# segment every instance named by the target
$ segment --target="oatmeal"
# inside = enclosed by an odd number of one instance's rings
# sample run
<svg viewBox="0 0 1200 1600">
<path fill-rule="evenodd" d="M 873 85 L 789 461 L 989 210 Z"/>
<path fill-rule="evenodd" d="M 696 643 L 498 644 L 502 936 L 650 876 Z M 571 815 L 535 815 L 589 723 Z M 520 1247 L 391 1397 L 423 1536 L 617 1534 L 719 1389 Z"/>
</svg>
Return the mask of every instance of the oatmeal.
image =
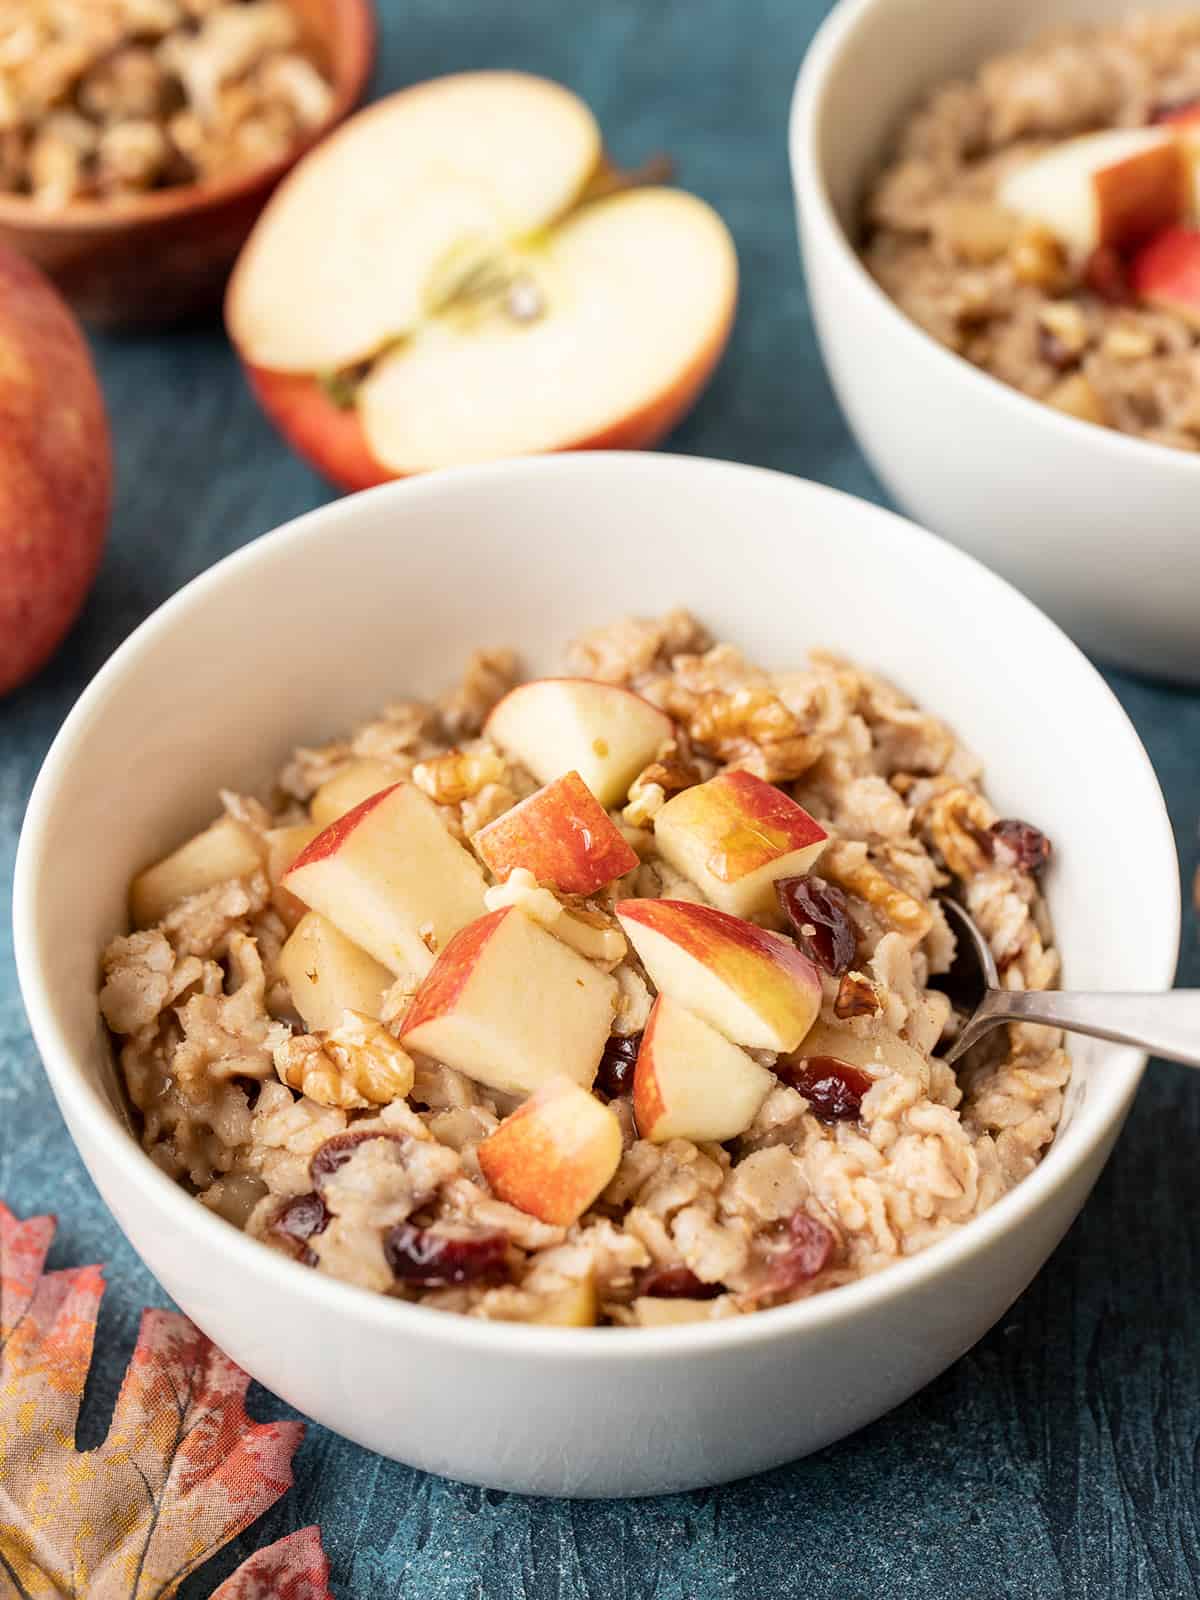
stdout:
<svg viewBox="0 0 1200 1600">
<path fill-rule="evenodd" d="M 569 676 L 520 682 L 514 656 L 478 656 L 460 687 L 437 702 L 398 701 L 344 739 L 294 751 L 267 803 L 226 791 L 222 816 L 131 885 L 132 929 L 106 950 L 100 1003 L 149 1157 L 221 1217 L 309 1268 L 396 1297 L 483 1318 L 553 1324 L 650 1326 L 734 1316 L 806 1297 L 879 1270 L 969 1222 L 1032 1170 L 1055 1134 L 1070 1066 L 1056 1031 L 1016 1025 L 993 1032 L 953 1071 L 938 1054 L 959 1023 L 938 983 L 956 948 L 938 894 L 960 896 L 987 935 L 1007 987 L 1047 988 L 1059 970 L 1039 881 L 1050 845 L 1030 822 L 998 817 L 984 796 L 979 764 L 944 724 L 856 664 L 816 651 L 800 669 L 768 674 L 682 613 L 596 630 L 572 647 Z"/>
<path fill-rule="evenodd" d="M 29 195 L 41 206 L 53 210 L 80 199 L 121 199 L 163 187 L 215 178 L 282 159 L 330 114 L 333 92 L 295 13 L 285 0 L 0 0 L 0 190 Z"/>
<path fill-rule="evenodd" d="M 917 108 L 900 131 L 897 152 L 867 198 L 865 221 L 865 263 L 886 293 L 923 329 L 977 366 L 1029 395 L 1076 417 L 1168 446 L 1196 451 L 1200 441 L 1200 11 L 1131 16 L 1114 24 L 1060 31 L 985 63 L 971 78 L 942 85 Z"/>
</svg>

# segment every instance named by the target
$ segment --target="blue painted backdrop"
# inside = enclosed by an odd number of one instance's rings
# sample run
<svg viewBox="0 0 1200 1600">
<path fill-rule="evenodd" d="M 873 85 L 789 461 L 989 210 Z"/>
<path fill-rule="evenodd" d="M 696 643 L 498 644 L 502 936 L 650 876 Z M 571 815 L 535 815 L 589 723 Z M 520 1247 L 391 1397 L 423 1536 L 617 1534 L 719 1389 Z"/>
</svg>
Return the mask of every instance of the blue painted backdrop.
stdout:
<svg viewBox="0 0 1200 1600">
<path fill-rule="evenodd" d="M 934 1386 L 862 1434 L 805 1462 L 732 1488 L 639 1504 L 535 1502 L 444 1483 L 379 1460 L 315 1427 L 300 1451 L 297 1488 L 184 1594 L 195 1600 L 253 1546 L 315 1519 L 323 1525 L 338 1596 L 524 1597 L 546 1600 L 702 1600 L 723 1595 L 791 1597 L 1172 1597 L 1196 1594 L 1200 1562 L 1197 1462 L 1200 1457 L 1200 1178 L 1200 1078 L 1163 1064 L 1153 1066 L 1118 1151 L 1079 1224 L 1005 1322 Z M 384 26 L 376 91 L 469 66 L 521 66 L 565 80 L 593 104 L 620 162 L 665 149 L 677 156 L 682 180 L 718 206 L 736 235 L 743 271 L 742 307 L 729 354 L 708 396 L 672 441 L 673 448 L 769 465 L 882 499 L 840 419 L 820 367 L 796 254 L 785 151 L 786 114 L 795 68 L 826 7 L 822 0 L 442 0 L 380 0 Z M 81 688 L 122 638 L 156 605 L 225 552 L 330 496 L 328 488 L 288 454 L 256 412 L 217 325 L 162 336 L 97 340 L 96 352 L 115 426 L 120 492 L 107 561 L 84 618 L 61 655 L 36 683 L 0 707 L 0 900 L 7 901 L 15 841 L 27 793 L 49 741 Z M 62 1218 L 53 1264 L 107 1260 L 110 1284 L 81 1442 L 100 1439 L 142 1306 L 162 1298 L 97 1199 L 52 1105 L 14 987 L 6 903 L 0 915 L 0 1193 L 22 1213 L 54 1209 Z M 1200 697 L 1113 675 L 1111 681 L 1148 743 L 1170 803 L 1190 890 L 1200 792 Z M 1185 933 L 1183 981 L 1200 982 L 1195 920 Z M 281 1415 L 279 1402 L 255 1392 L 260 1415 Z"/>
</svg>

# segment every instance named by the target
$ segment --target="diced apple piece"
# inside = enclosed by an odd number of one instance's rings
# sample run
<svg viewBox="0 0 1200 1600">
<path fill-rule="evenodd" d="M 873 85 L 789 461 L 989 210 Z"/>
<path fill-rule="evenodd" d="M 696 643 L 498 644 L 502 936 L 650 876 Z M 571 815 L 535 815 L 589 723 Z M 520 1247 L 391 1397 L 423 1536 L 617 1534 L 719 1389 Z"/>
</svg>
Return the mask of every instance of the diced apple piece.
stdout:
<svg viewBox="0 0 1200 1600">
<path fill-rule="evenodd" d="M 370 796 L 395 784 L 399 776 L 395 768 L 380 760 L 365 758 L 350 763 L 316 790 L 310 802 L 310 814 L 313 821 L 323 827 L 345 814 Z"/>
<path fill-rule="evenodd" d="M 643 1296 L 634 1300 L 632 1308 L 638 1325 L 644 1327 L 664 1327 L 720 1319 L 728 1315 L 723 1299 L 662 1298 Z"/>
<path fill-rule="evenodd" d="M 485 727 L 486 735 L 544 784 L 569 771 L 577 772 L 603 808 L 621 804 L 633 779 L 653 759 L 662 743 L 673 735 L 671 718 L 637 694 L 618 686 L 583 678 L 545 678 L 517 686 L 495 706 Z"/>
<path fill-rule="evenodd" d="M 655 837 L 660 854 L 721 909 L 739 917 L 779 922 L 780 914 L 774 884 L 778 878 L 803 875 L 811 869 L 828 839 L 825 830 L 801 807 L 777 787 L 748 772 L 734 770 L 680 792 L 663 806 L 655 818 Z"/>
<path fill-rule="evenodd" d="M 655 1000 L 643 1037 L 634 1072 L 633 1103 L 638 1132 L 644 1138 L 661 1144 L 677 1137 L 695 1142 L 722 1141 L 738 1136 L 748 1128 L 776 1080 L 773 1075 L 715 1029 L 664 994 Z"/>
<path fill-rule="evenodd" d="M 1172 312 L 1193 325 L 1200 326 L 1200 229 L 1172 227 L 1164 230 L 1142 246 L 1133 257 L 1130 266 L 1130 284 L 1139 301 Z"/>
<path fill-rule="evenodd" d="M 638 899 L 619 902 L 615 912 L 657 990 L 695 1013 L 736 1044 L 784 1052 L 793 1050 L 809 1030 L 820 1009 L 822 991 L 818 970 L 786 938 L 712 907 L 667 899 Z"/>
<path fill-rule="evenodd" d="M 159 922 L 169 909 L 180 901 L 230 880 L 245 877 L 264 868 L 263 853 L 253 833 L 231 817 L 225 816 L 135 878 L 130 888 L 130 911 L 134 925 L 143 929 Z"/>
<path fill-rule="evenodd" d="M 497 1197 L 551 1225 L 570 1226 L 585 1212 L 612 1179 L 622 1156 L 622 1133 L 615 1113 L 569 1077 L 556 1077 L 547 1082 L 477 1147 L 478 1164 Z"/>
<path fill-rule="evenodd" d="M 832 1058 L 876 1076 L 890 1066 L 923 1081 L 928 1071 L 928 1063 L 911 1045 L 881 1025 L 869 1033 L 861 1034 L 849 1028 L 818 1020 L 791 1054 L 795 1061 L 819 1057 Z"/>
<path fill-rule="evenodd" d="M 1089 134 L 1057 146 L 1010 173 L 1000 184 L 996 195 L 1001 206 L 1046 226 L 1073 252 L 1082 257 L 1103 244 L 1123 249 L 1184 217 L 1190 201 L 1190 174 L 1182 145 L 1168 127 L 1118 129 Z"/>
<path fill-rule="evenodd" d="M 328 1031 L 338 1026 L 348 1009 L 379 1019 L 383 993 L 392 983 L 392 974 L 317 912 L 309 912 L 301 919 L 278 955 L 278 970 L 289 986 L 294 1006 L 309 1031 Z"/>
<path fill-rule="evenodd" d="M 393 972 L 426 973 L 457 932 L 484 912 L 484 878 L 477 861 L 449 834 L 432 803 L 411 784 L 401 783 L 372 795 L 324 829 L 299 856 L 285 876 L 283 884 L 312 909 L 323 914 L 351 940 Z"/>
<path fill-rule="evenodd" d="M 617 983 L 513 907 L 502 907 L 467 926 L 447 945 L 416 995 L 404 1022 L 402 1040 L 408 1048 L 424 1053 L 501 1092 L 527 1095 L 549 1080 L 564 1074 L 579 1085 L 591 1085 L 608 1036 L 617 998 Z"/>
<path fill-rule="evenodd" d="M 474 836 L 475 849 L 495 876 L 503 882 L 516 867 L 530 871 L 540 884 L 549 884 L 566 894 L 589 895 L 637 866 L 639 858 L 576 771 L 569 772 L 510 809 Z"/>
<path fill-rule="evenodd" d="M 598 1302 L 594 1278 L 591 1274 L 570 1283 L 562 1289 L 548 1296 L 540 1312 L 528 1319 L 533 1324 L 568 1327 L 594 1326 L 597 1320 Z"/>
<path fill-rule="evenodd" d="M 305 913 L 307 908 L 291 891 L 282 885 L 282 879 L 298 856 L 321 830 L 317 823 L 303 823 L 283 826 L 269 830 L 263 836 L 266 849 L 266 863 L 268 876 L 272 886 L 272 903 L 288 928 L 293 930 Z"/>
</svg>

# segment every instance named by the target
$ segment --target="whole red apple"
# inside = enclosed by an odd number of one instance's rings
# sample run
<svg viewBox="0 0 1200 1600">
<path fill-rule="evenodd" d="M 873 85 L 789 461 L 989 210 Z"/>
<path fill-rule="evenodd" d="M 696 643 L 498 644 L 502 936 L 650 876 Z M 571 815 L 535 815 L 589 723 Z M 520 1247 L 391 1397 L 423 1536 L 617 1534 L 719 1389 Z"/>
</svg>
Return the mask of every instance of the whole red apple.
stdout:
<svg viewBox="0 0 1200 1600">
<path fill-rule="evenodd" d="M 102 396 L 82 332 L 65 303 L 38 270 L 16 254 L 0 248 L 0 695 L 22 682 L 44 665 L 74 621 L 94 579 L 101 554 L 111 505 L 112 471 L 108 426 Z"/>
</svg>

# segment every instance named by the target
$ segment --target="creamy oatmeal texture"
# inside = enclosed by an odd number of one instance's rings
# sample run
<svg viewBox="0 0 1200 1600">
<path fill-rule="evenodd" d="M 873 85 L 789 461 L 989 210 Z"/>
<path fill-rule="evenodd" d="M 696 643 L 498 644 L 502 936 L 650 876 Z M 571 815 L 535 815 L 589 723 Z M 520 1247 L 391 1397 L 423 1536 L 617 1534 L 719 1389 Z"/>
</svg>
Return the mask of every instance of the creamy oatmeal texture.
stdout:
<svg viewBox="0 0 1200 1600">
<path fill-rule="evenodd" d="M 816 651 L 807 666 L 769 676 L 682 612 L 595 630 L 570 650 L 570 671 L 644 698 L 586 689 L 627 728 L 657 737 L 632 773 L 614 767 L 626 733 L 590 742 L 600 764 L 584 786 L 519 766 L 511 708 L 483 723 L 519 678 L 509 652 L 478 653 L 459 688 L 433 705 L 401 700 L 345 740 L 295 751 L 269 804 L 226 792 L 221 822 L 134 882 L 134 932 L 108 946 L 100 1001 L 150 1157 L 228 1221 L 319 1271 L 410 1300 L 491 1319 L 640 1325 L 737 1315 L 843 1284 L 917 1251 L 981 1212 L 1034 1168 L 1055 1133 L 1070 1065 L 1056 1032 L 1018 1025 L 995 1031 L 956 1074 L 932 1053 L 956 1022 L 930 977 L 947 970 L 955 946 L 935 893 L 952 887 L 985 931 L 1010 988 L 1051 986 L 1059 968 L 1037 879 L 1045 843 L 1035 829 L 999 821 L 981 790 L 979 765 L 947 727 L 868 671 Z M 411 815 L 434 819 L 479 915 L 452 939 L 422 923 L 433 974 L 408 970 L 345 899 L 316 915 L 279 879 L 303 849 L 291 881 L 324 905 L 330 862 L 345 859 L 317 829 L 383 786 L 404 785 L 362 812 L 384 819 L 399 796 Z M 743 908 L 721 911 L 678 866 L 694 837 L 669 817 L 725 830 L 693 869 L 709 893 Z M 560 1007 L 545 1001 L 560 972 L 582 998 Z M 522 853 L 553 868 L 558 890 L 512 861 Z M 745 961 L 762 958 L 763 990 L 742 986 Z M 572 875 L 607 880 L 586 895 L 560 887 Z M 555 831 L 562 806 L 588 826 Z M 403 856 L 405 830 L 392 823 L 388 847 Z M 548 1047 L 550 1081 L 533 1081 Z"/>
<path fill-rule="evenodd" d="M 1200 101 L 1200 11 L 1131 16 L 1111 26 L 1063 30 L 986 62 L 973 77 L 944 84 L 927 97 L 900 131 L 896 152 L 867 199 L 865 261 L 880 285 L 905 313 L 943 344 L 1010 385 L 1077 417 L 1166 445 L 1195 451 L 1200 445 L 1200 231 L 1196 230 L 1197 105 Z M 1097 223 L 1098 235 L 1078 236 L 1079 174 L 1051 168 L 1034 204 L 1016 176 L 1078 139 L 1074 158 L 1110 174 L 1119 163 L 1113 147 L 1083 139 L 1114 128 L 1133 132 L 1133 143 L 1178 134 L 1179 185 L 1173 148 L 1125 168 L 1124 212 Z M 1157 194 L 1140 218 L 1136 208 Z"/>
</svg>

